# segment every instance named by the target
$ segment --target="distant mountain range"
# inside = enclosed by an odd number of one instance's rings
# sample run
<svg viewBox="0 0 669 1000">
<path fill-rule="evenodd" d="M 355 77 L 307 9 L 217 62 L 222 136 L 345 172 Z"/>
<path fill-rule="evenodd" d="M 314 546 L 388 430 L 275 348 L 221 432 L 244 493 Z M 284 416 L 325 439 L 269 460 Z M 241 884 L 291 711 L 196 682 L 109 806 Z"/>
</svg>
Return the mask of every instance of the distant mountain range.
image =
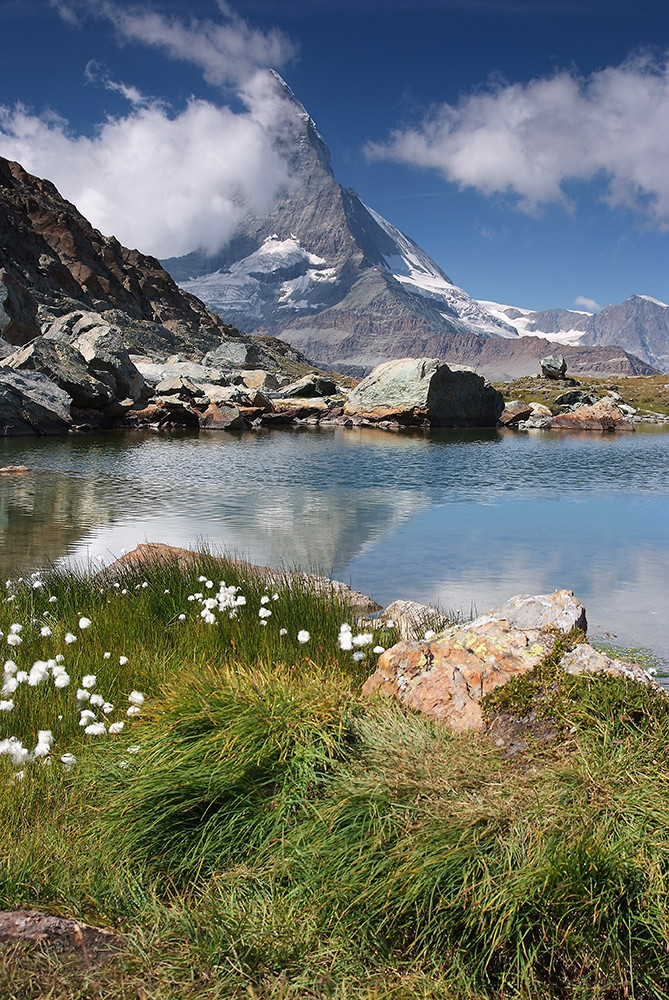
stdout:
<svg viewBox="0 0 669 1000">
<path fill-rule="evenodd" d="M 538 313 L 474 299 L 456 285 L 416 243 L 362 202 L 354 190 L 342 188 L 333 175 L 328 147 L 310 116 L 281 78 L 274 73 L 274 86 L 286 112 L 272 139 L 288 163 L 292 186 L 282 192 L 267 215 L 246 215 L 230 241 L 214 256 L 199 251 L 161 262 L 182 287 L 198 297 L 223 318 L 246 332 L 277 336 L 322 365 L 359 374 L 390 358 L 430 356 L 473 366 L 493 378 L 537 373 L 538 359 L 554 349 L 554 341 L 560 342 L 571 372 L 640 374 L 669 367 L 669 308 L 643 296 L 634 296 L 621 306 L 611 306 L 596 316 L 565 310 Z"/>
</svg>

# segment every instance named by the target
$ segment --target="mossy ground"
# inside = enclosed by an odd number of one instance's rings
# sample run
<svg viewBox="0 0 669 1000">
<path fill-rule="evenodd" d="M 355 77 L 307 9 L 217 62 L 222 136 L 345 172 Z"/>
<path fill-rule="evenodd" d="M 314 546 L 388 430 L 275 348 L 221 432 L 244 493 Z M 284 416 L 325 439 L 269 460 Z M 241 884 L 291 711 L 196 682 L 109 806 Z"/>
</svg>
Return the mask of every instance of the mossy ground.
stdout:
<svg viewBox="0 0 669 1000">
<path fill-rule="evenodd" d="M 0 996 L 7 1000 L 241 999 L 438 1000 L 645 1000 L 669 996 L 667 880 L 669 876 L 669 711 L 665 697 L 623 680 L 560 676 L 553 657 L 526 680 L 511 684 L 485 703 L 489 717 L 540 718 L 557 735 L 527 739 L 513 756 L 486 733 L 457 735 L 392 703 L 362 700 L 360 688 L 376 657 L 358 661 L 336 646 L 341 621 L 354 624 L 350 608 L 300 587 L 276 586 L 278 597 L 204 556 L 199 571 L 186 575 L 173 566 L 126 572 L 116 583 L 59 574 L 45 575 L 43 588 L 20 585 L 11 604 L 0 603 L 0 630 L 21 622 L 23 643 L 12 651 L 19 667 L 62 650 L 72 683 L 58 692 L 49 681 L 14 692 L 15 708 L 0 715 L 0 739 L 14 734 L 32 746 L 38 729 L 54 729 L 53 763 L 27 762 L 19 782 L 7 756 L 0 756 L 1 908 L 27 906 L 87 921 L 123 933 L 126 946 L 114 961 L 94 969 L 68 955 L 43 954 L 18 943 L 0 947 Z M 75 691 L 85 673 L 96 673 L 96 687 L 115 704 L 113 719 L 133 688 L 147 696 L 140 716 L 129 717 L 122 734 L 90 737 L 79 727 Z M 216 611 L 216 623 L 207 624 L 193 595 L 221 577 L 241 588 L 247 602 L 233 620 Z M 78 757 L 72 771 L 59 766 L 63 750 Z M 89 628 L 76 630 L 82 613 L 92 620 Z M 272 609 L 263 627 L 257 611 Z M 69 629 L 78 641 L 64 644 Z"/>
</svg>

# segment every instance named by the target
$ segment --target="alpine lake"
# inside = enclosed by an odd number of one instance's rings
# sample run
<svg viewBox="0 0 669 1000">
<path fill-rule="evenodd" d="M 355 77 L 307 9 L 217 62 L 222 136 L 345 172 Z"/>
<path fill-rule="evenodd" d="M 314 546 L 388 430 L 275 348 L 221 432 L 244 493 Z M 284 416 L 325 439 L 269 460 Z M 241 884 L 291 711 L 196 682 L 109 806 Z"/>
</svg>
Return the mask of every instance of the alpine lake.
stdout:
<svg viewBox="0 0 669 1000">
<path fill-rule="evenodd" d="M 264 565 L 311 570 L 343 580 L 385 606 L 396 598 L 414 600 L 465 616 L 483 612 L 514 595 L 548 593 L 559 588 L 571 589 L 586 607 L 590 638 L 603 648 L 635 650 L 635 656 L 669 674 L 669 431 L 640 424 L 634 434 L 437 430 L 394 433 L 366 428 L 277 429 L 243 433 L 116 432 L 55 438 L 7 438 L 0 440 L 0 466 L 27 466 L 26 473 L 0 476 L 0 569 L 3 581 L 52 564 L 98 568 L 143 541 L 190 547 L 201 545 Z"/>
</svg>

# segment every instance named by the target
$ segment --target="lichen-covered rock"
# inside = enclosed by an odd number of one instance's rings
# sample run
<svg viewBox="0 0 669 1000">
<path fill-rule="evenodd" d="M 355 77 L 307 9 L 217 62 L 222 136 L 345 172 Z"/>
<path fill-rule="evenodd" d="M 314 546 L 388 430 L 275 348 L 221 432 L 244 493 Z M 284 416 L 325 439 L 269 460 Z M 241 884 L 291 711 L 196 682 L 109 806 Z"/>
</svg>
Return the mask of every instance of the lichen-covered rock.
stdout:
<svg viewBox="0 0 669 1000">
<path fill-rule="evenodd" d="M 470 623 L 447 629 L 430 640 L 400 642 L 380 655 L 375 673 L 363 685 L 363 696 L 377 693 L 391 696 L 402 704 L 448 724 L 453 730 L 480 729 L 483 721 L 480 703 L 483 697 L 512 678 L 528 673 L 552 652 L 559 632 L 567 633 L 574 627 L 585 628 L 585 610 L 571 592 L 563 590 L 540 596 L 519 595 Z"/>
<path fill-rule="evenodd" d="M 238 407 L 230 405 L 212 403 L 199 418 L 199 424 L 202 429 L 209 430 L 243 430 L 247 428 L 248 424 L 242 415 Z"/>
<path fill-rule="evenodd" d="M 47 339 L 67 344 L 81 353 L 87 363 L 89 371 L 112 389 L 115 397 L 119 399 L 130 397 L 136 400 L 142 397 L 144 386 L 144 380 L 132 361 L 124 345 L 121 331 L 118 326 L 106 322 L 98 313 L 90 311 L 75 311 L 60 318 L 53 323 L 45 335 Z"/>
<path fill-rule="evenodd" d="M 390 421 L 405 425 L 469 427 L 490 427 L 495 426 L 504 408 L 503 396 L 481 376 L 469 368 L 451 367 L 438 359 L 420 358 L 391 361 L 379 366 L 354 389 L 349 392 L 344 414 L 360 417 L 374 423 Z"/>
</svg>

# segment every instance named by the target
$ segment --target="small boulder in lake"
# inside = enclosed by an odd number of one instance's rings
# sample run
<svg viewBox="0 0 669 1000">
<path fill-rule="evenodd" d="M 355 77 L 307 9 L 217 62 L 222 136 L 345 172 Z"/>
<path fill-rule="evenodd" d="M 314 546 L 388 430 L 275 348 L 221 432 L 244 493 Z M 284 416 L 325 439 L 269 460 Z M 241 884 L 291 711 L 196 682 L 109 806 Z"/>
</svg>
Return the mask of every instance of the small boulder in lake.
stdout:
<svg viewBox="0 0 669 1000">
<path fill-rule="evenodd" d="M 540 360 L 541 375 L 546 378 L 553 380 L 559 380 L 564 379 L 567 369 L 567 364 L 564 356 L 560 353 L 556 353 L 545 357 Z"/>
<path fill-rule="evenodd" d="M 532 413 L 532 407 L 530 403 L 526 403 L 519 400 L 515 400 L 507 402 L 500 417 L 499 421 L 502 425 L 507 426 L 518 423 L 519 421 L 528 419 Z"/>
<path fill-rule="evenodd" d="M 349 392 L 344 413 L 374 423 L 389 421 L 410 426 L 461 427 L 495 427 L 504 407 L 503 395 L 472 369 L 449 365 L 438 359 L 421 358 L 391 361 L 380 365 L 355 388 Z"/>
</svg>

